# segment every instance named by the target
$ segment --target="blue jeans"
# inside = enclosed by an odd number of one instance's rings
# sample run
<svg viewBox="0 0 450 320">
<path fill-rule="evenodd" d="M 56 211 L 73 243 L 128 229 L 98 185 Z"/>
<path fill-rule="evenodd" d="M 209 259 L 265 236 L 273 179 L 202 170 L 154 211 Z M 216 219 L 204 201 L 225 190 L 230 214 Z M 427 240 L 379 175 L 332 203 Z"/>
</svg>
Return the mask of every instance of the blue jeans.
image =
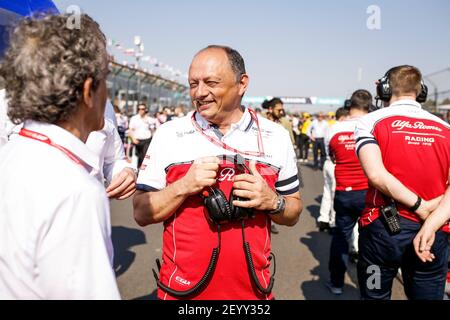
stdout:
<svg viewBox="0 0 450 320">
<path fill-rule="evenodd" d="M 329 266 L 331 284 L 335 287 L 344 287 L 344 279 L 347 268 L 348 261 L 349 245 L 354 227 L 364 208 L 365 204 L 365 198 L 367 190 L 360 190 L 356 191 L 335 191 L 334 208 L 336 212 L 335 221 L 335 227 L 333 230 L 330 251 Z"/>
<path fill-rule="evenodd" d="M 416 256 L 413 245 L 413 240 L 421 227 L 419 223 L 400 217 L 401 233 L 394 235 L 390 235 L 380 218 L 364 228 L 360 228 L 359 243 L 358 278 L 362 299 L 379 299 L 388 300 L 391 296 L 393 279 L 401 267 L 405 293 L 408 299 L 431 300 L 443 300 L 448 264 L 448 234 L 438 230 L 432 250 L 435 256 L 435 261 L 424 263 Z M 378 276 L 378 285 L 374 286 L 377 282 Z"/>
</svg>

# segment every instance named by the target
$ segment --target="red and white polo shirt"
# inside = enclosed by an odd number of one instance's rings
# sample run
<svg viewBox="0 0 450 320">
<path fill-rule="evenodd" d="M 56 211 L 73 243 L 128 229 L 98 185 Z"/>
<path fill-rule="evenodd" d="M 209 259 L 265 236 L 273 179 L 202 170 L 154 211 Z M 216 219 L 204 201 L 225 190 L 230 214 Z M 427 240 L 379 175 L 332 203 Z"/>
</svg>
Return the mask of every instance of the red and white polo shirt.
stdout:
<svg viewBox="0 0 450 320">
<path fill-rule="evenodd" d="M 420 104 L 411 100 L 403 100 L 394 103 L 390 106 L 364 116 L 358 122 L 355 134 L 357 146 L 357 153 L 365 144 L 372 143 L 378 144 L 380 148 L 385 168 L 408 188 L 425 200 L 432 199 L 443 194 L 447 188 L 450 163 L 450 126 L 439 118 L 422 109 Z M 380 192 L 373 187 L 369 187 L 366 199 L 366 206 L 360 221 L 362 226 L 367 225 L 379 217 L 379 209 L 385 202 Z M 411 220 L 419 222 L 419 218 L 415 213 L 409 212 L 405 206 L 398 204 L 399 214 Z M 443 227 L 448 231 L 448 224 Z"/>
<path fill-rule="evenodd" d="M 331 127 L 328 133 L 326 141 L 327 153 L 334 156 L 336 167 L 335 165 L 336 191 L 355 191 L 368 189 L 368 182 L 355 151 L 356 147 L 354 135 L 355 127 L 356 129 L 357 118 L 351 118 L 346 120 L 337 122 Z"/>
<path fill-rule="evenodd" d="M 299 190 L 299 182 L 295 154 L 287 131 L 282 127 L 262 117 L 258 117 L 259 128 L 249 111 L 246 108 L 244 114 L 239 122 L 232 125 L 228 133 L 223 135 L 197 113 L 168 122 L 158 128 L 150 145 L 137 181 L 137 190 L 154 191 L 160 190 L 184 176 L 195 159 L 208 156 L 218 156 L 222 159 L 217 178 L 217 186 L 229 197 L 235 173 L 234 163 L 228 159 L 234 153 L 211 142 L 210 138 L 218 139 L 230 147 L 240 150 L 247 162 L 252 159 L 257 160 L 257 168 L 270 187 L 285 195 L 292 194 Z M 217 227 L 208 221 L 202 199 L 199 194 L 188 198 L 169 219 L 164 222 L 163 243 L 163 263 L 160 272 L 160 279 L 167 287 L 184 292 L 197 284 L 207 269 L 213 248 L 217 246 Z M 250 277 L 244 253 L 241 226 L 240 221 L 222 225 L 221 246 L 218 262 L 211 280 L 205 289 L 192 299 L 269 299 L 273 296 L 261 294 L 254 286 Z M 270 275 L 270 219 L 266 214 L 260 213 L 254 218 L 245 221 L 245 236 L 250 245 L 256 273 L 261 284 L 267 288 Z M 245 152 L 254 153 L 258 151 L 258 135 L 262 137 L 264 156 L 246 156 Z M 158 299 L 177 299 L 163 291 L 158 288 Z M 195 121 L 199 127 L 194 126 Z"/>
</svg>

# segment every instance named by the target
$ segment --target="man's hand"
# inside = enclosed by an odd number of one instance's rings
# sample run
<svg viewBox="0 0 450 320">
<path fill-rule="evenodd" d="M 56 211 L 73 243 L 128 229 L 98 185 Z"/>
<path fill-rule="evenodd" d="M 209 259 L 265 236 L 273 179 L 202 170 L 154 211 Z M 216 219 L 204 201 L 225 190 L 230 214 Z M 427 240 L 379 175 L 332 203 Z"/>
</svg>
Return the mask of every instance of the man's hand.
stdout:
<svg viewBox="0 0 450 320">
<path fill-rule="evenodd" d="M 427 218 L 438 206 L 443 197 L 443 195 L 440 196 L 435 198 L 428 201 L 422 199 L 421 205 L 419 207 L 416 211 L 416 213 L 424 222 Z"/>
<path fill-rule="evenodd" d="M 413 243 L 416 254 L 422 262 L 432 262 L 435 257 L 433 253 L 431 253 L 431 247 L 434 242 L 435 238 L 435 231 L 425 223 L 420 230 L 414 239 Z"/>
<path fill-rule="evenodd" d="M 135 172 L 130 168 L 125 168 L 112 179 L 111 183 L 106 190 L 107 194 L 109 198 L 114 198 L 118 200 L 122 200 L 127 198 L 134 194 L 136 190 L 136 180 L 137 178 Z"/>
<path fill-rule="evenodd" d="M 257 210 L 272 210 L 276 209 L 277 203 L 277 194 L 268 186 L 266 182 L 256 169 L 256 161 L 250 161 L 250 168 L 252 175 L 248 174 L 235 175 L 233 187 L 234 189 L 233 193 L 235 196 L 250 199 L 246 201 L 239 201 L 237 200 L 233 201 L 233 205 L 246 208 L 253 208 Z"/>
<path fill-rule="evenodd" d="M 132 142 L 134 145 L 138 145 L 139 144 L 139 140 L 135 138 L 131 138 Z"/>
<path fill-rule="evenodd" d="M 182 187 L 188 195 L 192 195 L 196 194 L 200 192 L 206 187 L 214 185 L 216 181 L 217 172 L 219 167 L 219 159 L 216 157 L 206 157 L 195 160 L 184 177 L 179 181 L 182 183 Z"/>
</svg>

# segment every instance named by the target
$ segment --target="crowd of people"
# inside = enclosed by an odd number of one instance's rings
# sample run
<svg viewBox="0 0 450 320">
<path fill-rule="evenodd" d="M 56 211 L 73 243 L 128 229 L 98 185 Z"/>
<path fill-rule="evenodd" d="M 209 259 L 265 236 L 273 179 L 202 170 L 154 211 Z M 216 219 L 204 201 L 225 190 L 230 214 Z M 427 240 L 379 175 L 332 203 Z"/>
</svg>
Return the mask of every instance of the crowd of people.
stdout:
<svg viewBox="0 0 450 320">
<path fill-rule="evenodd" d="M 105 37 L 97 23 L 85 13 L 80 18 L 83 30 L 66 28 L 67 14 L 23 19 L 11 36 L 11 43 L 0 66 L 0 76 L 7 105 L 7 116 L 17 130 L 0 149 L 0 299 L 121 299 L 112 266 L 113 250 L 108 199 L 133 199 L 134 220 L 141 226 L 163 223 L 162 257 L 153 273 L 158 287 L 157 296 L 160 300 L 198 299 L 273 300 L 274 257 L 271 251 L 273 225 L 296 226 L 303 210 L 298 164 L 306 164 L 311 143 L 313 152 L 312 168 L 323 171 L 325 186 L 319 228 L 333 228 L 329 257 L 329 288 L 333 294 L 342 294 L 351 240 L 356 224 L 359 230 L 357 274 L 361 299 L 390 299 L 394 275 L 401 269 L 406 297 L 410 299 L 442 299 L 448 270 L 448 240 L 450 212 L 450 125 L 420 107 L 428 95 L 418 68 L 406 65 L 394 67 L 376 82 L 377 97 L 385 106 L 375 111 L 372 95 L 365 89 L 356 90 L 343 108 L 328 114 L 318 113 L 314 119 L 307 113 L 287 116 L 280 98 L 264 102 L 260 111 L 242 105 L 242 99 L 249 85 L 244 59 L 236 49 L 220 45 L 210 45 L 194 54 L 189 69 L 189 89 L 194 110 L 185 115 L 183 110 L 166 108 L 153 117 L 145 104 L 138 104 L 138 113 L 128 120 L 117 107 L 112 118 L 108 113 L 112 108 L 107 99 L 108 58 Z M 128 144 L 133 145 L 138 159 L 137 167 L 127 161 L 125 151 Z"/>
</svg>

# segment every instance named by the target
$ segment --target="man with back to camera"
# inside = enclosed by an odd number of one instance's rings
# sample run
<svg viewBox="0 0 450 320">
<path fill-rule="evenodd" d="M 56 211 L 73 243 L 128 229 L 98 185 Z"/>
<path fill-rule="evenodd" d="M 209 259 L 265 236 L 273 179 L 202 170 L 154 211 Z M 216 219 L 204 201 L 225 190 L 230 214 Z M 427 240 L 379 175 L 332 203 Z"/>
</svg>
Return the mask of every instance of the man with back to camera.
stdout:
<svg viewBox="0 0 450 320">
<path fill-rule="evenodd" d="M 335 212 L 333 206 L 336 184 L 334 170 L 335 172 L 335 165 L 327 152 L 327 156 L 324 164 L 323 171 L 324 184 L 321 202 L 320 207 L 320 213 L 317 220 L 320 233 L 335 227 Z M 345 120 L 348 116 L 348 109 L 344 107 L 341 107 L 337 109 L 335 114 L 338 122 Z"/>
<path fill-rule="evenodd" d="M 97 23 L 83 13 L 80 20 L 82 28 L 71 30 L 65 27 L 70 15 L 45 16 L 21 21 L 12 35 L 11 44 L 0 67 L 0 74 L 4 79 L 9 107 L 8 116 L 15 123 L 25 123 L 18 137 L 0 149 L 0 175 L 2 179 L 0 209 L 0 299 L 120 299 L 112 266 L 113 251 L 110 237 L 111 231 L 108 203 L 104 187 L 89 172 L 98 171 L 98 158 L 84 145 L 90 133 L 103 127 L 105 106 L 107 94 L 106 78 L 109 71 L 106 50 L 106 40 Z"/>
<path fill-rule="evenodd" d="M 439 300 L 443 298 L 447 268 L 449 224 L 445 222 L 436 233 L 434 245 L 430 249 L 437 258 L 431 262 L 422 262 L 414 253 L 413 240 L 422 224 L 437 207 L 442 208 L 444 204 L 439 204 L 443 194 L 448 191 L 450 159 L 450 133 L 448 124 L 423 109 L 420 104 L 426 100 L 427 89 L 423 82 L 421 73 L 416 67 L 404 65 L 390 69 L 377 83 L 377 98 L 383 101 L 387 106 L 360 119 L 355 132 L 357 147 L 356 151 L 369 182 L 365 208 L 360 219 L 358 278 L 362 299 L 390 299 L 393 279 L 401 267 L 405 293 L 409 299 L 434 299 Z M 374 271 L 379 276 L 377 284 L 372 282 Z"/>
<path fill-rule="evenodd" d="M 330 279 L 327 285 L 332 293 L 338 295 L 343 293 L 344 279 L 349 259 L 349 244 L 351 241 L 354 228 L 364 208 L 366 194 L 368 187 L 368 182 L 355 152 L 355 143 L 354 132 L 358 119 L 367 114 L 372 104 L 372 95 L 366 90 L 361 89 L 355 91 L 350 98 L 349 115 L 345 120 L 339 122 L 332 126 L 327 135 L 326 141 L 327 153 L 335 164 L 335 174 L 336 186 L 334 195 L 335 225 L 332 235 L 332 239 L 330 247 L 329 263 Z"/>
<path fill-rule="evenodd" d="M 264 118 L 256 116 L 254 111 L 240 105 L 248 84 L 243 57 L 235 50 L 225 46 L 212 45 L 199 51 L 194 57 L 189 70 L 190 95 L 196 111 L 159 127 L 151 143 L 138 178 L 137 192 L 134 198 L 134 216 L 140 226 L 163 222 L 163 260 L 159 275 L 154 274 L 158 281 L 158 299 L 272 299 L 273 279 L 270 275 L 271 258 L 270 221 L 289 226 L 295 225 L 302 210 L 294 151 L 287 130 Z M 220 213 L 229 218 L 222 221 Z M 236 199 L 229 203 L 230 195 Z"/>
</svg>

